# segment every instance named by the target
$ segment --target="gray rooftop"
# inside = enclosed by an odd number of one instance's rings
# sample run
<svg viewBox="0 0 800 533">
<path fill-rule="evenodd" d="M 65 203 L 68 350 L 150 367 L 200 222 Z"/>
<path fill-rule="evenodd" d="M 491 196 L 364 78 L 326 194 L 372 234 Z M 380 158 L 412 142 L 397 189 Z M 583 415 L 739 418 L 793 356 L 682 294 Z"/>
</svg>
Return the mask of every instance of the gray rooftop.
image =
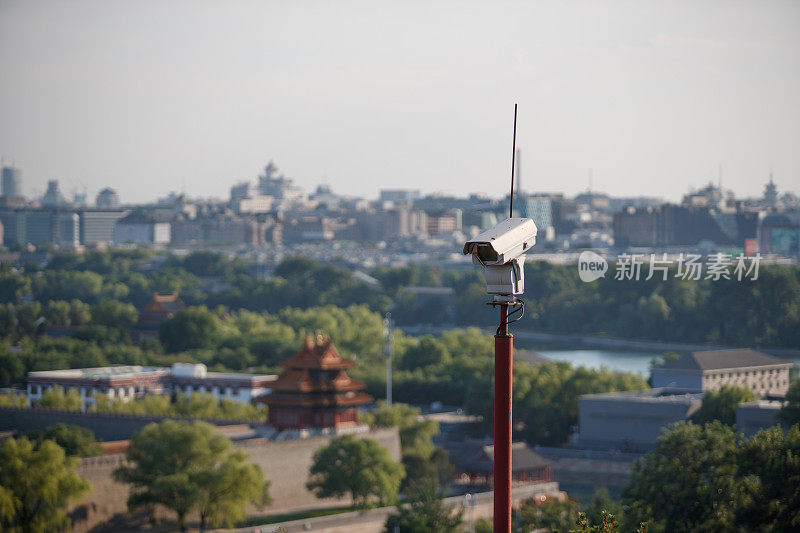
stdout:
<svg viewBox="0 0 800 533">
<path fill-rule="evenodd" d="M 168 369 L 159 367 L 128 366 L 116 366 L 76 369 L 53 370 L 47 371 L 33 371 L 28 373 L 29 377 L 87 379 L 107 379 L 112 377 L 133 376 L 156 372 L 167 373 Z"/>
<path fill-rule="evenodd" d="M 692 392 L 682 389 L 663 387 L 637 391 L 623 391 L 580 395 L 582 399 L 590 399 L 612 401 L 618 401 L 644 403 L 690 403 L 694 401 L 701 400 L 703 396 L 703 392 Z"/>
<path fill-rule="evenodd" d="M 751 367 L 755 367 L 791 364 L 784 360 L 750 349 L 730 349 L 726 350 L 714 350 L 693 352 L 676 360 L 666 362 L 656 368 L 663 369 L 688 370 L 712 370 Z"/>
</svg>

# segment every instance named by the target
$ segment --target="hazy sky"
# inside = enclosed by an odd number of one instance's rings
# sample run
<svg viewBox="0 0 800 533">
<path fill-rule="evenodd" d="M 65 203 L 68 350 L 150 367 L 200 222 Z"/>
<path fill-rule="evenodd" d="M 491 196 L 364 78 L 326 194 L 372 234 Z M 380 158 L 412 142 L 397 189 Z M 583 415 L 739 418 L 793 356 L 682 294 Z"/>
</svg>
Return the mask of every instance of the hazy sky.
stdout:
<svg viewBox="0 0 800 533">
<path fill-rule="evenodd" d="M 724 184 L 740 195 L 760 195 L 771 168 L 780 190 L 800 190 L 800 1 L 585 2 L 285 1 L 0 1 L 0 154 L 22 169 L 25 193 L 43 192 L 47 179 L 59 179 L 65 193 L 84 187 L 92 199 L 101 186 L 114 186 L 125 201 L 145 201 L 178 189 L 195 196 L 227 197 L 233 183 L 255 178 L 269 159 L 308 190 L 324 180 L 338 193 L 375 197 L 379 189 L 405 187 L 459 194 L 476 191 L 499 197 L 507 191 L 510 168 L 513 103 L 519 103 L 518 146 L 522 151 L 524 188 L 573 194 L 586 189 L 591 168 L 595 189 L 617 195 L 653 195 L 676 200 L 691 187 L 716 179 L 721 164 Z"/>
</svg>

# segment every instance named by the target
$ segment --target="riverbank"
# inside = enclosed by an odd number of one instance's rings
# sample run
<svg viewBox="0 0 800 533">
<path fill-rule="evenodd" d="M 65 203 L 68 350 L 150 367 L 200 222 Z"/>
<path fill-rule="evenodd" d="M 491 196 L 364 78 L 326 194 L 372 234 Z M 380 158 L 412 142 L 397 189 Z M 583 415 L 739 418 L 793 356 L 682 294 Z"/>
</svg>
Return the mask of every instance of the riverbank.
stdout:
<svg viewBox="0 0 800 533">
<path fill-rule="evenodd" d="M 656 352 L 673 352 L 682 353 L 709 350 L 742 348 L 739 346 L 730 346 L 642 340 L 637 340 L 587 335 L 573 335 L 524 331 L 513 331 L 514 339 L 550 346 L 574 349 L 588 348 Z M 451 327 L 417 326 L 400 327 L 404 332 L 413 335 L 429 334 L 437 335 L 455 328 Z M 748 347 L 771 355 L 796 359 L 800 358 L 800 349 L 776 348 L 766 348 L 755 346 Z M 494 334 L 494 329 L 482 329 L 488 334 Z"/>
</svg>

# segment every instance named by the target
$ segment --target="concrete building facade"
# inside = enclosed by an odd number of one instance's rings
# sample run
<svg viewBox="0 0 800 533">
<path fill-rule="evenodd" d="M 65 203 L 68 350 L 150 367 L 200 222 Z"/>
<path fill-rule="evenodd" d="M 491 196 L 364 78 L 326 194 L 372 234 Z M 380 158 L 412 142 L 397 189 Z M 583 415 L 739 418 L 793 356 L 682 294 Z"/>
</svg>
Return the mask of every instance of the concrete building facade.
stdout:
<svg viewBox="0 0 800 533">
<path fill-rule="evenodd" d="M 140 244 L 144 245 L 153 244 L 168 244 L 171 240 L 171 227 L 170 222 L 162 221 L 151 215 L 141 212 L 134 212 L 117 221 L 114 230 L 114 243 L 118 245 L 127 244 Z"/>
<path fill-rule="evenodd" d="M 736 430 L 743 432 L 746 437 L 751 437 L 760 431 L 774 426 L 779 423 L 777 417 L 779 411 L 783 405 L 783 401 L 767 400 L 758 400 L 751 402 L 747 402 L 739 404 L 736 409 Z"/>
<path fill-rule="evenodd" d="M 749 389 L 759 396 L 784 396 L 788 390 L 792 363 L 780 359 L 751 349 L 732 349 L 695 352 L 685 355 L 679 359 L 651 368 L 652 383 L 653 387 L 669 387 L 699 391 L 718 390 L 725 384 Z"/>
<path fill-rule="evenodd" d="M 648 390 L 582 395 L 579 400 L 579 445 L 587 448 L 620 449 L 631 451 L 642 451 L 651 449 L 665 428 L 672 423 L 685 421 L 700 408 L 702 401 L 702 393 L 663 388 L 656 388 Z"/>
</svg>

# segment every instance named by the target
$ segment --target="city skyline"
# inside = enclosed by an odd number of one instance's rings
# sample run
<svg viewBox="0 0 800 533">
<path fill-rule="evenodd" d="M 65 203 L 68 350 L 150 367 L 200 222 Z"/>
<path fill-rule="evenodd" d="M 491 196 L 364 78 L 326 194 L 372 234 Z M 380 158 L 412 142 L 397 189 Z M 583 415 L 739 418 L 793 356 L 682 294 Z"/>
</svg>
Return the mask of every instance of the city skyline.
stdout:
<svg viewBox="0 0 800 533">
<path fill-rule="evenodd" d="M 105 185 L 115 188 L 126 203 L 139 203 L 182 190 L 193 196 L 227 198 L 231 185 L 254 178 L 270 158 L 306 191 L 325 181 L 338 194 L 375 198 L 380 189 L 408 188 L 463 196 L 476 191 L 496 198 L 506 194 L 510 170 L 513 103 L 520 104 L 518 144 L 523 153 L 523 187 L 529 191 L 579 193 L 589 188 L 615 196 L 655 196 L 674 202 L 691 189 L 719 179 L 739 197 L 760 197 L 772 171 L 779 191 L 796 191 L 800 182 L 800 111 L 795 100 L 800 91 L 800 6 L 791 3 L 707 2 L 699 4 L 500 4 L 486 10 L 475 4 L 416 5 L 351 3 L 336 5 L 162 3 L 109 6 L 101 2 L 43 3 L 4 2 L 0 7 L 0 61 L 7 80 L 0 89 L 0 154 L 21 168 L 24 194 L 43 193 L 49 180 L 58 179 L 65 194 L 86 188 L 90 198 Z"/>
</svg>

